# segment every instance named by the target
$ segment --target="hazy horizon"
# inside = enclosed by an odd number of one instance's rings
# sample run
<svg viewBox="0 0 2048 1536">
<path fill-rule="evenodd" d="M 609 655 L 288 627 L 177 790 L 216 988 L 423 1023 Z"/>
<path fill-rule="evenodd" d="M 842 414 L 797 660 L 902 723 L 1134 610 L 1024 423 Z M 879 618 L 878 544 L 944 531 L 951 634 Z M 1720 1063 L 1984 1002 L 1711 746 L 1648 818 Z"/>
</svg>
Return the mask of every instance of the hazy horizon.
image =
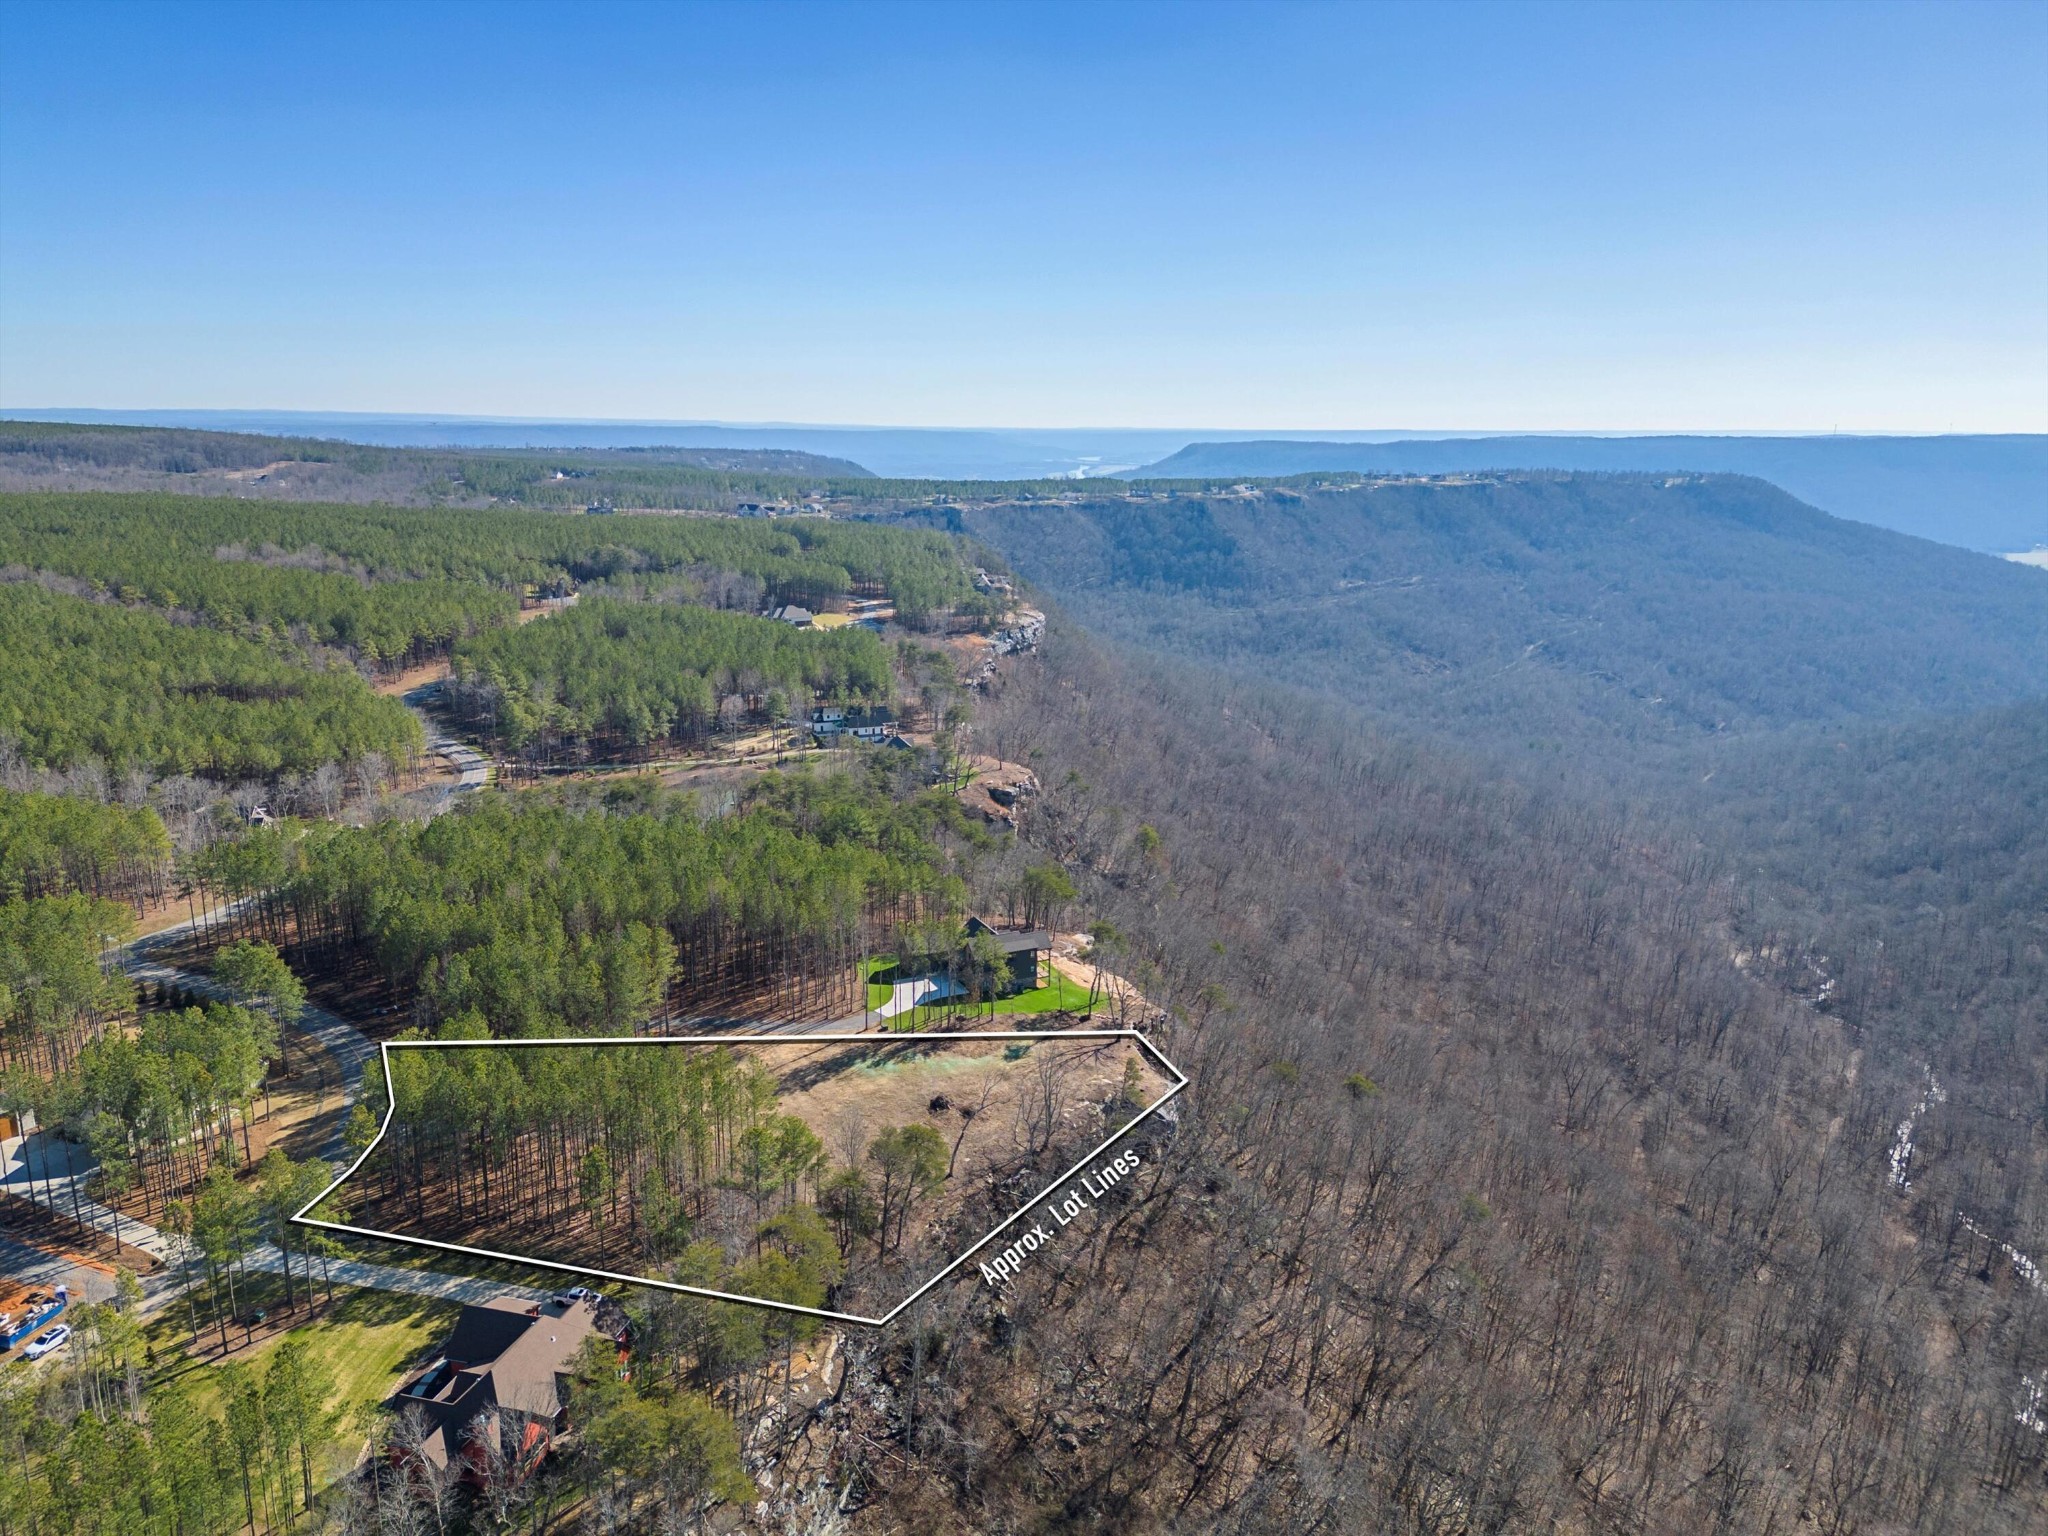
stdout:
<svg viewBox="0 0 2048 1536">
<path fill-rule="evenodd" d="M 2033 436 L 2048 434 L 2048 420 L 2039 427 L 1992 431 L 1945 427 L 1865 429 L 1826 427 L 1763 428 L 1713 425 L 1681 428 L 1472 426 L 1357 427 L 1289 424 L 1165 426 L 1069 421 L 1044 423 L 845 420 L 820 419 L 497 413 L 456 409 L 440 410 L 328 409 L 308 407 L 32 405 L 0 401 L 0 417 L 47 422 L 87 421 L 109 425 L 202 425 L 198 419 L 285 419 L 499 425 L 714 428 L 950 433 L 1122 433 L 1203 438 L 1352 441 L 1384 441 L 1506 437 L 1872 437 Z"/>
</svg>

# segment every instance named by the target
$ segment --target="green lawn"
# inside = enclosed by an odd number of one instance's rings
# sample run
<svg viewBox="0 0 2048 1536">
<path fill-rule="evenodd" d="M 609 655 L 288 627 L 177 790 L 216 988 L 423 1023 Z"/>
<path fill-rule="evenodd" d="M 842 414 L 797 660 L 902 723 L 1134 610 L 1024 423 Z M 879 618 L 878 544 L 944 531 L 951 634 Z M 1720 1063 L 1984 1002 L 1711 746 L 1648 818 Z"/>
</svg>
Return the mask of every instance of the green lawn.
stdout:
<svg viewBox="0 0 2048 1536">
<path fill-rule="evenodd" d="M 1055 970 L 1050 984 L 998 1000 L 994 1004 L 995 1013 L 1034 1013 L 1066 1010 L 1076 1012 L 1087 1009 L 1089 1002 L 1089 989 Z"/>
<path fill-rule="evenodd" d="M 892 1028 L 906 1030 L 924 1027 L 934 1021 L 976 1016 L 1034 1014 L 1059 1011 L 1082 1012 L 1088 1007 L 1089 990 L 1055 970 L 1050 984 L 1008 997 L 973 1005 L 955 1001 L 923 1006 L 889 1021 Z"/>
<path fill-rule="evenodd" d="M 287 1336 L 307 1341 L 334 1372 L 338 1388 L 335 1401 L 343 1411 L 334 1434 L 324 1449 L 321 1487 L 349 1469 L 366 1436 L 366 1410 L 387 1398 L 399 1384 L 401 1371 L 447 1335 L 460 1308 L 454 1303 L 379 1291 L 338 1289 L 336 1306 L 323 1317 L 237 1352 L 230 1358 L 265 1370 L 271 1351 Z M 183 1305 L 165 1307 L 149 1329 L 150 1340 L 163 1364 L 159 1380 L 183 1379 L 205 1411 L 219 1410 L 218 1364 L 184 1354 L 191 1338 Z"/>
<path fill-rule="evenodd" d="M 877 973 L 891 969 L 897 964 L 895 955 L 873 956 L 863 963 L 863 974 L 866 981 L 866 1006 L 870 1009 L 880 1008 L 890 1000 L 893 990 L 891 985 L 874 981 L 873 978 Z"/>
</svg>

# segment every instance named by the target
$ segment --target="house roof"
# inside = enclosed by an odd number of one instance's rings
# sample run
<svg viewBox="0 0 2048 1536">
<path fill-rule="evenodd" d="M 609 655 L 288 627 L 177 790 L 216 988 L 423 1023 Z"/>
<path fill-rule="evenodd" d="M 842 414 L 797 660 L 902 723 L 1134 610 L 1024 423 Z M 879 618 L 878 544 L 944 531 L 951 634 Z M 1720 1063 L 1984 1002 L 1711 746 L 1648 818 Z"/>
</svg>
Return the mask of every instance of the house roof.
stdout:
<svg viewBox="0 0 2048 1536">
<path fill-rule="evenodd" d="M 835 724 L 846 730 L 879 729 L 893 724 L 896 718 L 893 710 L 886 706 L 846 707 L 836 716 L 821 710 L 814 713 L 814 724 Z"/>
<path fill-rule="evenodd" d="M 436 1465 L 445 1465 L 462 1443 L 470 1422 L 491 1407 L 502 1407 L 535 1419 L 552 1419 L 563 1406 L 556 1378 L 569 1370 L 584 1340 L 597 1331 L 597 1306 L 586 1300 L 567 1307 L 548 1301 L 530 1314 L 528 1303 L 508 1297 L 464 1307 L 439 1359 L 400 1390 L 400 1403 L 419 1403 L 434 1428 L 421 1449 Z"/>
<path fill-rule="evenodd" d="M 1048 950 L 1052 947 L 1051 934 L 1045 930 L 1000 929 L 977 916 L 971 916 L 967 924 L 968 933 L 983 933 L 992 935 L 1008 955 Z"/>
<path fill-rule="evenodd" d="M 446 1358 L 467 1365 L 484 1363 L 494 1360 L 527 1332 L 533 1321 L 526 1314 L 526 1306 L 510 1298 L 500 1298 L 490 1302 L 465 1306 L 443 1349 Z"/>
<path fill-rule="evenodd" d="M 547 1314 L 561 1310 L 550 1306 L 492 1363 L 489 1374 L 492 1393 L 499 1404 L 534 1417 L 552 1418 L 562 1407 L 556 1376 L 568 1371 L 583 1341 L 593 1332 L 594 1310 L 588 1303 L 580 1303 L 559 1318 Z"/>
</svg>

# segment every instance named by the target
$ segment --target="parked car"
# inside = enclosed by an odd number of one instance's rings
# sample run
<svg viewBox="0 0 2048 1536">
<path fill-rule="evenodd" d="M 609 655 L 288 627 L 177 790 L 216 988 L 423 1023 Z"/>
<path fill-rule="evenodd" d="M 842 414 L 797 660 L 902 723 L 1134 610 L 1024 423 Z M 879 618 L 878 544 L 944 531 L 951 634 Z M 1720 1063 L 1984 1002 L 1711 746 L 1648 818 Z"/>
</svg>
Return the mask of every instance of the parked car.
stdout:
<svg viewBox="0 0 2048 1536">
<path fill-rule="evenodd" d="M 267 1310 L 260 1308 L 256 1308 L 248 1311 L 234 1320 L 237 1325 L 249 1329 L 262 1325 L 267 1319 Z"/>
<path fill-rule="evenodd" d="M 73 1334 L 70 1325 L 59 1325 L 48 1330 L 31 1341 L 24 1351 L 24 1358 L 31 1361 L 39 1359 L 64 1345 Z"/>
<path fill-rule="evenodd" d="M 559 1306 L 570 1307 L 586 1300 L 594 1303 L 603 1300 L 601 1293 L 586 1287 L 576 1286 L 557 1293 L 552 1299 Z"/>
</svg>

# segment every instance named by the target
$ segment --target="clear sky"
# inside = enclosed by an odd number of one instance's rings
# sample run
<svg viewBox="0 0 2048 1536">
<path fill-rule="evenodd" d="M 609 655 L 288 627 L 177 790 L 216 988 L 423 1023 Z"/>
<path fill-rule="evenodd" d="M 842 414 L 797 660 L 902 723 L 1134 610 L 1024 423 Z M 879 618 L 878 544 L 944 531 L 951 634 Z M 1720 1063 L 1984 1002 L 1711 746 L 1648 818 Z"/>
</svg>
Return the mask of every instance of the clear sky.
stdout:
<svg viewBox="0 0 2048 1536">
<path fill-rule="evenodd" d="M 1631 430 L 2048 430 L 2048 5 L 1794 6 L 708 6 L 33 5 L 0 7 L 0 406 L 203 407 L 948 425 Z"/>
</svg>

